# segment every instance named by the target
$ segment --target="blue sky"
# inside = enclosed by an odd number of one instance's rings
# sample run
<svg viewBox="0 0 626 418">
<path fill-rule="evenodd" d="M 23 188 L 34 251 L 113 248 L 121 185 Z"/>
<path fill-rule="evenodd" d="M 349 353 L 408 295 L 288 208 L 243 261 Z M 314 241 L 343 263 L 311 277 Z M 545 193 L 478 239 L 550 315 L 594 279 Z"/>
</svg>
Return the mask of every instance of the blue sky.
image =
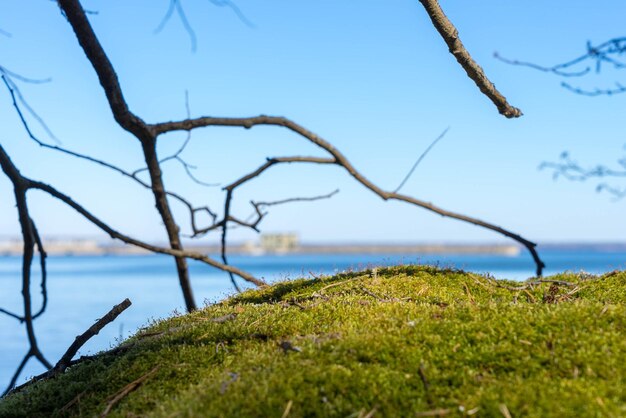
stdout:
<svg viewBox="0 0 626 418">
<path fill-rule="evenodd" d="M 356 167 L 383 188 L 394 189 L 424 149 L 449 125 L 450 131 L 421 164 L 402 192 L 494 223 L 537 241 L 619 241 L 626 232 L 623 216 L 625 203 L 594 192 L 594 185 L 552 180 L 550 173 L 536 169 L 542 161 L 555 160 L 564 149 L 582 163 L 611 163 L 623 155 L 624 135 L 623 113 L 626 96 L 588 98 L 565 91 L 554 76 L 504 64 L 492 58 L 495 50 L 506 56 L 550 65 L 584 53 L 585 44 L 623 35 L 624 1 L 589 2 L 585 1 L 442 1 L 442 7 L 456 25 L 467 48 L 510 102 L 526 114 L 516 121 L 503 118 L 456 64 L 417 0 L 372 1 L 324 0 L 311 1 L 237 0 L 238 7 L 255 26 L 246 26 L 228 7 L 217 7 L 208 1 L 182 1 L 197 38 L 197 51 L 191 52 L 189 39 L 177 16 L 158 34 L 153 33 L 168 7 L 168 1 L 117 1 L 84 3 L 86 8 L 99 12 L 89 18 L 116 68 L 130 108 L 149 122 L 185 118 L 185 91 L 189 92 L 191 115 L 240 116 L 267 114 L 287 116 L 324 137 L 348 156 Z M 67 148 L 100 157 L 130 170 L 141 166 L 141 151 L 137 141 L 115 125 L 97 79 L 54 2 L 16 0 L 0 2 L 0 28 L 13 36 L 0 36 L 0 65 L 29 77 L 53 79 L 44 85 L 19 84 L 24 95 Z M 336 167 L 278 167 L 239 192 L 234 205 L 239 214 L 248 214 L 248 201 L 323 194 L 339 188 L 341 193 L 329 201 L 276 207 L 261 227 L 270 232 L 298 231 L 304 241 L 506 241 L 498 235 L 400 203 L 382 202 Z M 0 90 L 0 141 L 26 176 L 47 181 L 71 195 L 116 228 L 155 242 L 165 238 L 150 194 L 112 172 L 38 147 L 26 137 L 6 92 Z M 275 128 L 213 128 L 196 131 L 184 155 L 202 180 L 225 184 L 262 164 L 267 156 L 324 155 L 294 134 Z M 98 231 L 66 208 L 34 192 L 29 196 L 35 220 L 44 235 L 95 235 Z M 199 203 L 220 209 L 223 195 L 219 187 L 205 189 L 189 181 L 180 167 L 169 163 L 165 169 L 165 185 Z M 0 176 L 0 235 L 18 235 L 17 215 L 8 181 Z M 602 87 L 626 78 L 626 73 L 611 72 L 579 80 L 582 87 Z M 174 134 L 160 138 L 159 155 L 166 156 L 179 146 L 185 135 Z M 188 228 L 184 210 L 174 205 L 183 231 Z M 235 240 L 255 238 L 253 233 L 239 230 L 233 234 Z"/>
</svg>

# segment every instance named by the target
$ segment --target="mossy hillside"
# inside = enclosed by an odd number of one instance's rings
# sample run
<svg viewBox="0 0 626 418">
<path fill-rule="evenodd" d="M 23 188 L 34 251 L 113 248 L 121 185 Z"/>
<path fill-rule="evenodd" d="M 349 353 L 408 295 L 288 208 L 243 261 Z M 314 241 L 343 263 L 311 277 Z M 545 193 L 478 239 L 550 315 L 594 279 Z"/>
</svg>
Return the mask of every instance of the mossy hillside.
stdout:
<svg viewBox="0 0 626 418">
<path fill-rule="evenodd" d="M 296 280 L 245 293 L 189 315 L 170 318 L 143 330 L 123 344 L 123 349 L 81 363 L 54 379 L 37 383 L 0 401 L 0 417 L 99 416 L 116 393 L 144 375 L 144 382 L 111 407 L 109 416 L 191 417 L 322 416 L 502 416 L 565 417 L 626 416 L 626 273 L 614 273 L 599 277 L 566 274 L 548 278 L 554 281 L 531 286 L 455 271 L 422 266 L 408 266 L 345 274 L 312 280 Z"/>
</svg>

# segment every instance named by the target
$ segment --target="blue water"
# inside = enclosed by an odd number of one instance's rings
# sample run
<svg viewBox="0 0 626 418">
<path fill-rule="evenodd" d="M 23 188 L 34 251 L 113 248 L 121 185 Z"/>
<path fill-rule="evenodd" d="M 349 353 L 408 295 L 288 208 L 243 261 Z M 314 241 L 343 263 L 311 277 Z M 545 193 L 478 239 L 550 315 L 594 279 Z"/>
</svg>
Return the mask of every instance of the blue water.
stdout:
<svg viewBox="0 0 626 418">
<path fill-rule="evenodd" d="M 49 257 L 49 305 L 46 313 L 36 321 L 37 336 L 44 354 L 51 363 L 55 363 L 77 335 L 81 333 L 114 305 L 128 297 L 134 303 L 119 318 L 86 344 L 78 354 L 90 354 L 114 345 L 117 339 L 126 337 L 151 320 L 161 318 L 184 310 L 172 260 L 166 256 L 151 256 Z M 349 269 L 358 269 L 375 266 L 401 264 L 432 264 L 491 274 L 497 277 L 523 280 L 533 275 L 534 265 L 528 255 L 523 253 L 518 256 L 468 255 L 425 256 L 409 255 L 298 255 L 272 256 L 232 256 L 231 263 L 271 282 L 278 280 L 321 274 L 330 274 Z M 546 275 L 567 270 L 600 273 L 617 269 L 626 269 L 626 252 L 554 251 L 545 251 L 541 254 L 546 264 Z M 0 393 L 8 382 L 16 366 L 27 349 L 23 326 L 15 320 L 0 314 Z M 219 300 L 234 292 L 226 275 L 200 263 L 192 262 L 190 266 L 193 287 L 198 303 L 211 303 Z M 21 257 L 0 257 L 0 307 L 21 313 Z M 19 381 L 44 371 L 43 367 L 32 359 Z M 36 279 L 32 286 L 35 306 L 40 302 L 39 287 Z"/>
</svg>

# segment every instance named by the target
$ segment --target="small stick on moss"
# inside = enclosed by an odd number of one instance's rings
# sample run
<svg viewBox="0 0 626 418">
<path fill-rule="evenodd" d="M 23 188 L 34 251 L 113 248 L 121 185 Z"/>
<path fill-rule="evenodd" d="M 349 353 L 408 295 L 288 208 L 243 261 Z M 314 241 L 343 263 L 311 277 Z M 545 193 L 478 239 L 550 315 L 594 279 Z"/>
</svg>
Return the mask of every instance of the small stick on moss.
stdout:
<svg viewBox="0 0 626 418">
<path fill-rule="evenodd" d="M 583 289 L 587 287 L 588 286 L 583 286 L 581 287 L 577 286 L 565 295 L 570 296 L 571 296 L 577 293 Z"/>
<path fill-rule="evenodd" d="M 125 310 L 133 303 L 127 298 L 119 304 L 115 306 L 104 316 L 97 321 L 86 331 L 82 334 L 76 337 L 76 339 L 57 363 L 53 369 L 55 374 L 63 372 L 69 365 L 72 359 L 83 345 L 94 336 L 98 334 L 100 330 L 113 321 Z"/>
<path fill-rule="evenodd" d="M 475 301 L 473 297 L 467 284 L 465 283 L 463 283 L 464 288 L 471 303 L 471 304 L 475 305 Z"/>
<path fill-rule="evenodd" d="M 80 402 L 80 398 L 87 392 L 87 388 L 77 395 L 70 401 L 59 410 L 60 414 L 65 412 L 75 404 Z"/>
<path fill-rule="evenodd" d="M 536 300 L 534 297 L 528 290 L 524 289 L 523 291 L 527 296 L 528 301 L 535 304 Z"/>
<path fill-rule="evenodd" d="M 476 283 L 486 289 L 491 293 L 493 292 L 493 288 L 483 283 L 475 277 L 473 277 L 475 276 L 470 274 L 469 277 Z"/>
<path fill-rule="evenodd" d="M 114 406 L 130 393 L 138 388 L 143 382 L 156 373 L 160 366 L 156 366 L 150 371 L 127 385 L 111 397 L 105 409 L 100 416 L 100 418 L 104 418 L 108 416 Z"/>
<path fill-rule="evenodd" d="M 291 300 L 286 303 L 291 306 L 295 306 L 301 309 L 302 310 L 306 310 L 307 308 L 307 307 L 301 304 L 297 301 L 294 299 Z"/>
<path fill-rule="evenodd" d="M 513 297 L 513 301 L 512 304 L 516 305 L 518 301 L 519 293 L 520 292 L 516 293 Z"/>
<path fill-rule="evenodd" d="M 523 291 L 533 286 L 532 283 L 527 284 L 522 286 L 509 286 L 498 283 L 495 284 L 496 287 L 505 289 L 511 291 Z"/>
<path fill-rule="evenodd" d="M 424 387 L 427 400 L 429 406 L 433 407 L 433 403 L 432 398 L 429 391 L 430 385 L 425 373 L 425 367 L 423 362 L 421 362 L 418 371 L 418 373 L 422 382 Z"/>
<path fill-rule="evenodd" d="M 289 415 L 292 405 L 293 405 L 293 401 L 291 400 L 289 400 L 286 406 L 281 418 L 285 418 Z"/>
<path fill-rule="evenodd" d="M 211 322 L 220 323 L 224 323 L 233 320 L 237 317 L 237 313 L 231 313 L 219 317 L 213 318 L 210 319 Z"/>
<path fill-rule="evenodd" d="M 417 417 L 426 417 L 443 416 L 447 415 L 451 412 L 450 409 L 443 409 L 439 408 L 441 409 L 436 409 L 428 411 L 419 412 L 414 415 Z"/>
<path fill-rule="evenodd" d="M 604 274 L 601 276 L 599 277 L 602 279 L 608 278 L 616 275 L 620 273 L 620 271 L 618 270 L 614 270 Z"/>
<path fill-rule="evenodd" d="M 559 280 L 558 280 L 541 279 L 530 282 L 531 284 L 546 283 L 550 283 L 552 284 L 566 286 L 571 287 L 575 286 L 575 284 L 570 282 Z"/>
<path fill-rule="evenodd" d="M 364 286 L 361 286 L 360 290 L 367 295 L 372 297 L 378 301 L 381 302 L 397 302 L 400 300 L 396 298 L 387 298 L 389 297 L 384 298 L 377 295 L 368 289 Z"/>
<path fill-rule="evenodd" d="M 349 279 L 338 282 L 332 283 L 320 289 L 320 290 L 313 293 L 312 296 L 321 296 L 321 292 L 322 292 L 332 287 L 338 286 L 342 284 L 360 279 L 360 277 L 357 277 Z"/>
<path fill-rule="evenodd" d="M 499 410 L 505 418 L 512 418 L 512 416 L 507 407 L 504 403 L 501 403 L 499 406 Z"/>
<path fill-rule="evenodd" d="M 377 410 L 377 409 L 375 406 L 372 410 L 366 413 L 364 412 L 367 410 L 362 410 L 362 415 L 360 412 L 359 417 L 360 418 L 372 418 Z"/>
</svg>

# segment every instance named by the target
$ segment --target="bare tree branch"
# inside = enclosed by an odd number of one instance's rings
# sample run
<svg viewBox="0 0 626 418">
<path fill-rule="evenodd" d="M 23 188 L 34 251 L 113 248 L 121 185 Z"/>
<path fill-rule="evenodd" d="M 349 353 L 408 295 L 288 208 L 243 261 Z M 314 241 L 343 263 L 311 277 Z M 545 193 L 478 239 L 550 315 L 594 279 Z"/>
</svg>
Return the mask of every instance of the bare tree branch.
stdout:
<svg viewBox="0 0 626 418">
<path fill-rule="evenodd" d="M 168 8 L 165 14 L 161 20 L 158 25 L 154 30 L 154 34 L 157 34 L 161 32 L 165 27 L 171 18 L 176 8 L 175 6 L 176 0 L 170 0 L 168 4 Z"/>
<path fill-rule="evenodd" d="M 192 27 L 187 18 L 183 8 L 179 0 L 170 0 L 168 8 L 166 13 L 157 27 L 154 31 L 155 34 L 159 33 L 163 30 L 166 25 L 170 20 L 175 10 L 179 17 L 184 28 L 187 33 L 190 40 L 191 46 L 191 51 L 194 52 L 197 50 L 197 38 L 195 32 Z"/>
<path fill-rule="evenodd" d="M 197 51 L 197 39 L 196 34 L 186 15 L 181 0 L 170 0 L 166 13 L 154 31 L 155 34 L 160 33 L 171 19 L 175 10 L 190 40 L 192 53 Z M 220 7 L 229 7 L 239 19 L 243 23 L 252 29 L 255 25 L 249 20 L 237 6 L 236 4 L 229 0 L 208 0 L 214 5 Z"/>
<path fill-rule="evenodd" d="M 223 188 L 227 193 L 225 200 L 225 213 L 223 219 L 206 228 L 197 230 L 194 237 L 202 235 L 219 228 L 223 228 L 229 221 L 238 225 L 251 228 L 258 232 L 257 224 L 239 220 L 237 218 L 230 216 L 230 201 L 233 197 L 233 191 L 240 186 L 257 177 L 269 168 L 277 164 L 284 163 L 295 163 L 302 162 L 322 164 L 335 164 L 337 160 L 328 158 L 312 157 L 295 156 L 293 157 L 280 157 L 268 158 L 266 162 L 254 171 L 245 175 L 233 182 Z M 221 239 L 225 240 L 223 234 Z"/>
<path fill-rule="evenodd" d="M 27 83 L 36 84 L 41 84 L 50 82 L 52 78 L 38 79 L 26 77 L 22 75 L 7 69 L 7 68 L 0 65 L 0 73 L 5 76 L 14 79 Z"/>
<path fill-rule="evenodd" d="M 72 359 L 78 351 L 87 341 L 100 332 L 100 330 L 113 321 L 125 310 L 131 305 L 130 299 L 126 299 L 119 304 L 114 306 L 108 313 L 98 320 L 83 333 L 79 335 L 66 351 L 54 367 L 49 366 L 47 371 L 32 378 L 22 385 L 15 387 L 16 380 L 25 364 L 25 360 L 21 363 L 15 376 L 8 388 L 2 396 L 10 393 L 14 393 L 41 380 L 50 378 L 64 372 L 72 363 Z"/>
<path fill-rule="evenodd" d="M 521 110 L 510 105 L 502 94 L 498 91 L 493 83 L 488 79 L 483 70 L 474 60 L 464 46 L 459 37 L 458 31 L 451 21 L 447 17 L 441 8 L 437 0 L 419 0 L 430 17 L 433 24 L 446 43 L 451 53 L 466 72 L 468 76 L 475 82 L 481 92 L 487 96 L 494 104 L 498 108 L 499 113 L 508 118 L 516 118 L 522 116 Z"/>
<path fill-rule="evenodd" d="M 573 70 L 563 71 L 581 62 L 588 57 L 585 55 L 565 63 L 559 64 L 549 67 L 543 66 L 530 62 L 509 59 L 501 56 L 498 52 L 494 52 L 494 58 L 495 58 L 507 64 L 532 68 L 539 71 L 552 73 L 564 77 L 580 77 L 589 73 L 591 69 L 587 67 L 580 70 Z"/>
<path fill-rule="evenodd" d="M 24 320 L 24 318 L 20 315 L 14 313 L 5 309 L 1 308 L 0 309 L 0 313 L 4 314 L 18 320 L 18 321 L 23 322 Z"/>
<path fill-rule="evenodd" d="M 587 90 L 579 87 L 575 87 L 568 83 L 562 81 L 561 86 L 572 92 L 580 95 L 592 97 L 603 96 L 609 96 L 626 92 L 626 88 L 619 83 L 615 82 L 616 88 L 608 88 L 604 89 L 596 88 L 592 90 Z"/>
<path fill-rule="evenodd" d="M 254 23 L 248 19 L 245 15 L 233 1 L 227 0 L 208 0 L 213 4 L 220 7 L 227 7 L 231 9 L 239 19 L 243 23 L 247 26 L 251 28 L 255 27 Z"/>
<path fill-rule="evenodd" d="M 321 137 L 289 119 L 282 117 L 261 115 L 256 117 L 239 118 L 202 117 L 180 121 L 166 122 L 152 125 L 152 130 L 157 134 L 179 130 L 189 130 L 202 127 L 219 126 L 241 127 L 249 129 L 255 126 L 266 125 L 283 127 L 288 129 L 321 148 L 333 157 L 334 163 L 342 167 L 358 182 L 384 200 L 398 200 L 418 206 L 443 216 L 448 217 L 479 226 L 493 231 L 519 242 L 529 251 L 536 265 L 536 274 L 540 276 L 545 266 L 535 249 L 536 244 L 514 233 L 503 228 L 481 220 L 457 213 L 445 210 L 427 202 L 408 196 L 384 190 L 373 183 L 358 171 L 341 152 Z M 269 162 L 257 170 L 264 171 Z"/>
<path fill-rule="evenodd" d="M 187 130 L 203 126 L 241 126 L 247 128 L 257 125 L 270 125 L 283 126 L 297 133 L 325 150 L 359 182 L 385 200 L 392 199 L 401 200 L 427 209 L 444 216 L 450 217 L 490 229 L 517 241 L 528 249 L 537 265 L 537 274 L 540 275 L 544 266 L 535 250 L 536 244 L 526 240 L 520 236 L 502 228 L 474 218 L 441 209 L 431 204 L 413 198 L 384 191 L 369 181 L 354 168 L 343 155 L 330 144 L 318 136 L 286 118 L 262 116 L 250 118 L 215 118 L 205 117 L 185 120 L 180 122 L 168 122 L 148 125 L 129 111 L 125 102 L 114 70 L 89 24 L 77 0 L 59 0 L 59 4 L 66 14 L 88 58 L 97 72 L 118 123 L 136 135 L 141 140 L 148 167 L 151 169 L 152 187 L 166 226 L 174 224 L 175 229 L 168 227 L 172 247 L 180 247 L 180 240 L 176 241 L 178 231 L 169 210 L 163 189 L 160 170 L 153 145 L 159 134 L 176 130 Z M 436 26 L 461 64 L 464 65 L 470 77 L 474 77 L 481 90 L 491 98 L 505 116 L 513 118 L 522 114 L 518 109 L 510 107 L 506 101 L 486 78 L 479 67 L 471 58 L 460 42 L 457 31 L 441 10 L 435 0 L 421 0 Z"/>
<path fill-rule="evenodd" d="M 11 96 L 14 108 L 18 111 L 19 117 L 25 125 L 25 118 L 18 104 L 18 100 L 26 110 L 36 121 L 39 125 L 54 142 L 60 145 L 60 140 L 55 135 L 43 119 L 29 104 L 22 95 L 20 90 L 9 74 L 5 72 L 0 68 L 1 77 Z M 32 83 L 47 82 L 50 80 L 35 80 L 22 78 L 22 81 Z M 30 129 L 27 129 L 30 136 L 34 137 Z"/>
<path fill-rule="evenodd" d="M 181 156 L 181 155 L 191 140 L 191 131 L 188 131 L 185 139 L 183 143 L 176 152 L 169 156 L 159 160 L 160 165 L 173 160 L 179 162 L 184 169 L 189 178 L 197 184 L 207 187 L 215 187 L 220 185 L 217 183 L 209 183 L 202 181 L 195 177 L 191 170 L 197 169 L 197 167 L 186 162 Z M 187 118 L 190 118 L 190 111 L 188 91 L 185 91 L 185 105 L 187 116 Z M 136 176 L 142 172 L 147 171 L 147 167 L 143 167 L 134 171 L 131 176 Z"/>
<path fill-rule="evenodd" d="M 536 70 L 553 74 L 563 78 L 582 77 L 588 75 L 593 71 L 597 74 L 601 73 L 604 66 L 608 65 L 611 68 L 619 70 L 626 68 L 626 37 L 614 38 L 594 46 L 589 42 L 587 42 L 585 53 L 573 59 L 551 66 L 543 66 L 535 63 L 504 58 L 497 53 L 494 53 L 494 57 L 507 64 L 526 67 Z M 626 88 L 619 83 L 615 83 L 615 87 L 611 88 L 603 88 L 587 89 L 575 86 L 567 82 L 562 82 L 561 86 L 574 93 L 592 97 L 606 95 L 612 95 L 626 92 Z"/>
<path fill-rule="evenodd" d="M 275 201 L 269 201 L 267 202 L 263 201 L 257 202 L 251 201 L 251 204 L 256 208 L 268 207 L 272 206 L 281 205 L 288 203 L 301 202 L 309 202 L 321 200 L 330 198 L 339 193 L 339 188 L 329 193 L 321 195 L 306 197 L 296 197 L 283 199 Z"/>
<path fill-rule="evenodd" d="M 118 173 L 134 181 L 146 189 L 151 190 L 151 186 L 139 178 L 138 174 L 143 171 L 147 170 L 147 168 L 136 170 L 131 173 L 119 167 L 100 159 L 84 154 L 79 153 L 57 145 L 51 145 L 41 140 L 34 134 L 27 121 L 16 99 L 16 93 L 20 93 L 15 85 L 10 83 L 3 74 L 2 79 L 11 96 L 14 108 L 25 130 L 30 138 L 41 147 L 55 151 L 105 167 Z M 197 222 L 195 217 L 197 213 L 205 212 L 215 221 L 217 215 L 206 206 L 196 207 L 180 195 L 170 191 L 165 191 L 166 194 L 183 204 L 189 211 L 192 234 L 198 230 Z M 165 161 L 169 158 L 177 157 L 184 149 L 189 140 L 190 136 L 188 138 L 183 145 L 174 156 L 162 160 L 161 163 Z M 202 183 L 208 186 L 214 186 L 214 184 Z M 22 98 L 22 104 L 28 103 Z M 193 180 L 200 183 L 200 181 L 192 177 Z M 183 164 L 187 163 L 181 160 Z"/>
<path fill-rule="evenodd" d="M 47 307 L 48 300 L 47 285 L 47 268 L 46 261 L 47 255 L 41 238 L 34 222 L 31 221 L 32 229 L 36 247 L 39 254 L 40 261 L 41 277 L 41 283 L 40 283 L 42 298 L 42 304 L 38 312 L 33 315 L 32 319 L 35 320 L 44 313 Z"/>
<path fill-rule="evenodd" d="M 175 7 L 177 13 L 180 19 L 182 24 L 189 36 L 191 44 L 191 49 L 193 53 L 197 50 L 197 41 L 195 32 L 192 27 L 187 18 L 183 8 L 181 4 L 180 0 L 171 0 Z"/>
<path fill-rule="evenodd" d="M 258 232 L 258 225 L 265 215 L 261 212 L 260 207 L 252 202 L 252 204 L 258 216 L 256 221 L 251 223 L 246 223 L 238 220 L 230 216 L 230 210 L 234 192 L 235 189 L 260 175 L 266 170 L 274 165 L 282 163 L 305 162 L 323 164 L 333 164 L 337 161 L 334 159 L 327 159 L 316 157 L 306 157 L 297 156 L 293 157 L 288 157 L 268 158 L 266 162 L 257 169 L 224 187 L 226 191 L 226 196 L 224 206 L 224 219 L 216 224 L 221 226 L 222 235 L 221 236 L 221 257 L 224 264 L 228 265 L 227 250 L 227 244 L 228 222 L 234 222 L 240 225 L 249 227 Z M 231 281 L 239 292 L 239 288 L 232 273 L 229 273 Z M 208 232 L 209 228 L 197 232 L 200 234 Z M 296 201 L 297 199 L 291 200 Z"/>
<path fill-rule="evenodd" d="M 232 199 L 233 191 L 232 189 L 227 189 L 225 201 L 224 214 L 224 221 L 222 226 L 221 245 L 221 256 L 222 262 L 226 265 L 228 265 L 228 261 L 226 252 L 227 250 L 227 237 L 228 227 L 227 223 L 230 217 L 230 208 Z M 233 274 L 229 272 L 229 275 L 231 282 L 237 291 L 238 292 L 242 292 L 236 281 Z"/>
<path fill-rule="evenodd" d="M 156 206 L 166 230 L 171 248 L 176 251 L 184 252 L 180 236 L 180 230 L 170 208 L 159 162 L 156 150 L 156 136 L 151 127 L 140 118 L 130 111 L 124 97 L 115 71 L 93 30 L 78 0 L 59 0 L 58 3 L 65 14 L 74 31 L 79 43 L 95 71 L 105 92 L 110 107 L 116 120 L 120 126 L 131 133 L 140 141 L 146 164 L 150 175 L 151 187 L 154 197 Z M 176 256 L 175 261 L 180 286 L 184 297 L 187 310 L 192 311 L 197 308 L 190 281 L 187 263 L 185 258 Z"/>
<path fill-rule="evenodd" d="M 576 161 L 571 158 L 568 152 L 563 152 L 558 162 L 543 162 L 539 167 L 540 170 L 546 169 L 551 170 L 555 180 L 561 177 L 571 181 L 577 181 L 581 182 L 589 180 L 607 178 L 619 178 L 626 177 L 626 156 L 617 161 L 619 168 L 611 168 L 604 165 L 598 165 L 590 167 L 583 167 Z M 626 195 L 626 189 L 617 187 L 604 182 L 596 184 L 596 192 L 607 192 L 613 196 L 617 201 Z"/>
<path fill-rule="evenodd" d="M 0 397 L 0 398 L 6 395 L 14 388 L 21 373 L 26 365 L 28 361 L 33 355 L 29 351 L 22 359 L 19 364 L 10 381 L 7 387 Z"/>
<path fill-rule="evenodd" d="M 180 250 L 160 247 L 150 244 L 144 242 L 121 233 L 114 229 L 69 197 L 48 184 L 32 180 L 22 176 L 12 162 L 3 147 L 0 144 L 0 167 L 8 174 L 14 175 L 17 181 L 25 191 L 30 189 L 42 191 L 68 205 L 90 222 L 114 239 L 118 239 L 128 244 L 136 246 L 147 250 L 151 252 L 165 254 L 177 257 L 194 259 L 217 268 L 224 271 L 229 271 L 250 282 L 258 286 L 264 286 L 267 284 L 244 271 L 231 266 L 225 266 L 206 255 L 191 251 Z"/>
<path fill-rule="evenodd" d="M 116 73 L 94 32 L 85 14 L 84 10 L 78 0 L 59 0 L 58 4 L 74 31 L 77 39 L 85 54 L 95 70 L 101 85 L 103 88 L 114 117 L 119 125 L 143 142 L 152 142 L 153 136 L 146 126 L 143 120 L 130 111 L 125 99 Z"/>
<path fill-rule="evenodd" d="M 131 305 L 130 299 L 126 299 L 119 304 L 116 305 L 105 315 L 99 319 L 83 333 L 79 335 L 66 351 L 54 367 L 54 373 L 62 373 L 69 365 L 72 359 L 83 345 L 90 339 L 99 333 L 101 329 L 113 321 L 125 310 Z"/>
<path fill-rule="evenodd" d="M 51 364 L 46 359 L 39 348 L 34 328 L 34 319 L 30 289 L 31 285 L 31 269 L 35 246 L 41 244 L 33 221 L 30 215 L 26 195 L 29 186 L 18 170 L 10 161 L 0 145 L 0 167 L 12 183 L 23 241 L 22 270 L 22 291 L 23 313 L 21 317 L 4 310 L 2 312 L 17 319 L 25 324 L 25 328 L 29 349 L 14 374 L 9 385 L 3 394 L 7 393 L 15 384 L 27 362 L 34 357 L 47 368 L 51 368 Z M 44 301 L 38 316 L 44 310 L 47 300 L 47 293 L 45 288 L 46 280 L 45 251 L 39 246 L 42 262 L 42 289 Z"/>
</svg>

